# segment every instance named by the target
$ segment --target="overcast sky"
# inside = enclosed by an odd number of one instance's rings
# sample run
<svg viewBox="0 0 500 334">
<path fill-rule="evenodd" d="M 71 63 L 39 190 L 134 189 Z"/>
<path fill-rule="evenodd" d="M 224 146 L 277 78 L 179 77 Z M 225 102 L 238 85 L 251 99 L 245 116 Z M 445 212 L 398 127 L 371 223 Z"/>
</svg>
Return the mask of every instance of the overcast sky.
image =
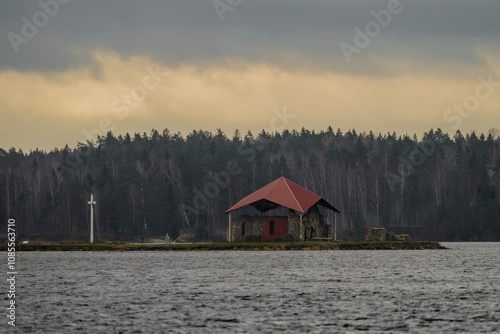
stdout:
<svg viewBox="0 0 500 334">
<path fill-rule="evenodd" d="M 195 128 L 214 132 L 219 127 L 230 137 L 237 128 L 240 132 L 302 128 L 324 130 L 330 125 L 335 129 L 416 134 L 420 137 L 433 127 L 454 135 L 456 130 L 485 132 L 500 125 L 500 1 L 453 0 L 440 1 L 394 0 L 387 1 L 209 0 L 145 1 L 42 0 L 36 1 L 0 0 L 0 148 L 21 147 L 25 152 L 36 147 L 47 150 L 68 144 L 72 147 L 112 128 L 115 135 L 166 129 L 186 135 Z"/>
</svg>

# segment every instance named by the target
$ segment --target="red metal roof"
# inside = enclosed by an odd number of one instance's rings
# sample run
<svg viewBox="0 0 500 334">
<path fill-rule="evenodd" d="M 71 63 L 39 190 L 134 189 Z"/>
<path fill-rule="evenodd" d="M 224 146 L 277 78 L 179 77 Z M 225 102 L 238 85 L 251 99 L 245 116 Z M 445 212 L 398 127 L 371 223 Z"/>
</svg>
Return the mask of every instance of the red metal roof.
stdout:
<svg viewBox="0 0 500 334">
<path fill-rule="evenodd" d="M 317 204 L 338 212 L 340 212 L 320 196 L 283 177 L 280 178 L 249 195 L 245 197 L 225 212 L 228 213 L 248 205 L 252 205 L 261 212 L 265 212 L 280 206 L 286 207 L 301 212 L 306 212 L 312 205 Z"/>
</svg>

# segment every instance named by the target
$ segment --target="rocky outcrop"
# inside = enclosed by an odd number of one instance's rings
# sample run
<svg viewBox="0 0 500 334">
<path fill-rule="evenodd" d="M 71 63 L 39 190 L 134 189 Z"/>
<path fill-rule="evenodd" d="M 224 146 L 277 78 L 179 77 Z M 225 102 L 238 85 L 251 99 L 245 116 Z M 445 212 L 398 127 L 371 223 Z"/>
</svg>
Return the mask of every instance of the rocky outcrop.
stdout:
<svg viewBox="0 0 500 334">
<path fill-rule="evenodd" d="M 384 228 L 372 227 L 367 227 L 365 230 L 365 240 L 368 241 L 411 241 L 411 237 L 407 234 L 396 235 L 396 234 L 389 232 Z"/>
</svg>

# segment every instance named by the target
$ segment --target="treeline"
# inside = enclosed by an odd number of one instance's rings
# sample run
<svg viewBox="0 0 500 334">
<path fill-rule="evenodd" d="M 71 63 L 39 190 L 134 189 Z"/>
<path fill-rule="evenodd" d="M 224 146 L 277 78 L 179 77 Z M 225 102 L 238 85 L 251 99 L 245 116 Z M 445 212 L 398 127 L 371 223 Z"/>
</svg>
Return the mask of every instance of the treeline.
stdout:
<svg viewBox="0 0 500 334">
<path fill-rule="evenodd" d="M 215 133 L 194 131 L 185 137 L 165 131 L 115 137 L 111 132 L 93 142 L 79 143 L 77 147 L 47 152 L 36 150 L 26 154 L 13 148 L 6 151 L 0 148 L 0 219 L 5 222 L 10 218 L 16 219 L 17 232 L 23 237 L 37 236 L 41 238 L 53 236 L 87 235 L 89 230 L 89 199 L 92 192 L 96 201 L 97 238 L 108 240 L 138 240 L 148 237 L 169 235 L 176 239 L 181 229 L 194 229 L 199 240 L 209 238 L 227 227 L 226 210 L 244 196 L 283 175 L 293 181 L 322 196 L 342 212 L 336 216 L 339 229 L 360 231 L 364 226 L 384 226 L 394 230 L 415 232 L 421 238 L 445 240 L 500 240 L 500 140 L 495 130 L 486 135 L 455 133 L 452 137 L 438 129 L 424 134 L 423 138 L 396 135 L 334 131 L 330 126 L 327 131 L 285 130 L 281 133 L 240 134 L 238 130 L 230 138 L 219 130 Z"/>
</svg>

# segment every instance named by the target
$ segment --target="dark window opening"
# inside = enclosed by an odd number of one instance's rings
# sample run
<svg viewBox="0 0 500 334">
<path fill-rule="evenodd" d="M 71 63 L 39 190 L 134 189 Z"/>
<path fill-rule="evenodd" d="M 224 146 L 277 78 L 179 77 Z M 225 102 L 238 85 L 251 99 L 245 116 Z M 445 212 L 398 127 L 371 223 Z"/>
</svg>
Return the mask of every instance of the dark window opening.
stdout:
<svg viewBox="0 0 500 334">
<path fill-rule="evenodd" d="M 272 219 L 269 224 L 269 233 L 270 235 L 274 235 L 275 231 L 275 223 Z"/>
<path fill-rule="evenodd" d="M 243 223 L 242 226 L 242 236 L 246 235 L 247 233 L 247 227 L 246 223 Z"/>
</svg>

